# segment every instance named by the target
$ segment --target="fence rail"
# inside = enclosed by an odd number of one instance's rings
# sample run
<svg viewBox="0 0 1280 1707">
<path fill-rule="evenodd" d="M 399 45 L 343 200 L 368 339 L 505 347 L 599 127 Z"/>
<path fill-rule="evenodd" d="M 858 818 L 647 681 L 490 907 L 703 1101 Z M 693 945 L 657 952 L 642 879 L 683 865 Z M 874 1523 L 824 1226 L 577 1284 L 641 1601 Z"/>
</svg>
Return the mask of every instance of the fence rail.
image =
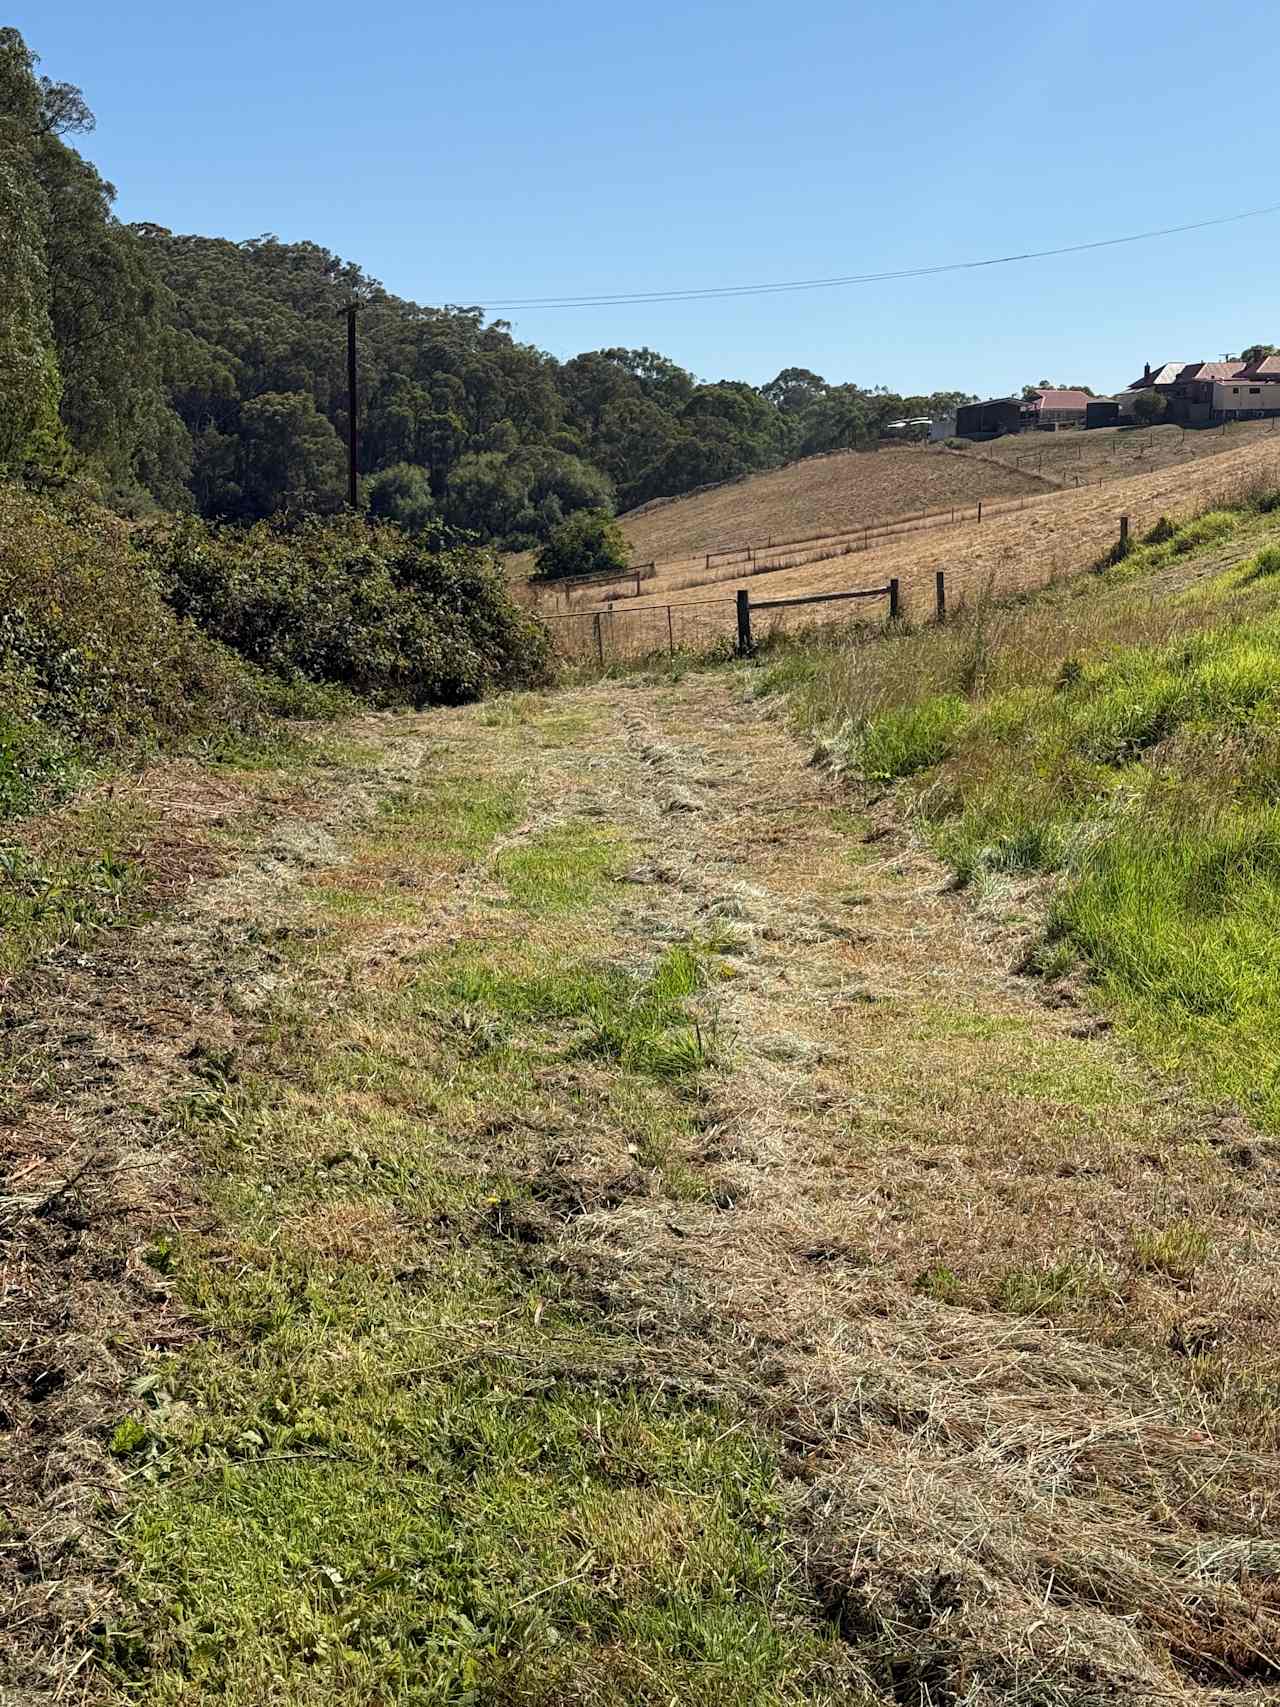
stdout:
<svg viewBox="0 0 1280 1707">
<path fill-rule="evenodd" d="M 568 607 L 575 589 L 596 590 L 604 600 L 645 596 L 657 600 L 667 593 L 749 576 L 767 574 L 856 554 L 904 535 L 953 524 L 980 523 L 989 518 L 1018 512 L 1057 494 L 1055 490 L 1002 499 L 985 499 L 944 509 L 830 533 L 810 535 L 794 541 L 725 548 L 681 558 L 660 560 L 636 566 L 612 576 L 593 576 L 553 585 Z M 761 562 L 760 553 L 768 551 L 775 554 Z M 739 553 L 737 561 L 727 561 L 731 553 Z M 642 583 L 656 581 L 660 584 L 646 588 Z M 719 555 L 727 560 L 708 564 Z"/>
<path fill-rule="evenodd" d="M 887 621 L 898 620 L 904 605 L 896 576 L 883 585 L 775 599 L 752 600 L 748 588 L 739 588 L 733 597 L 601 609 L 543 616 L 552 633 L 554 649 L 564 659 L 606 668 L 612 664 L 633 663 L 679 652 L 750 655 L 761 636 L 758 628 L 753 631 L 752 617 L 768 616 L 768 635 L 786 632 L 790 614 L 807 606 L 824 606 L 853 601 L 887 599 Z M 939 617 L 946 613 L 942 573 L 937 574 Z"/>
<path fill-rule="evenodd" d="M 752 627 L 752 612 L 826 604 L 860 599 L 888 597 L 888 621 L 896 621 L 900 615 L 900 582 L 895 576 L 883 586 L 769 600 L 752 601 L 748 588 L 739 588 L 736 595 L 737 646 L 738 656 L 749 657 L 755 650 Z"/>
</svg>

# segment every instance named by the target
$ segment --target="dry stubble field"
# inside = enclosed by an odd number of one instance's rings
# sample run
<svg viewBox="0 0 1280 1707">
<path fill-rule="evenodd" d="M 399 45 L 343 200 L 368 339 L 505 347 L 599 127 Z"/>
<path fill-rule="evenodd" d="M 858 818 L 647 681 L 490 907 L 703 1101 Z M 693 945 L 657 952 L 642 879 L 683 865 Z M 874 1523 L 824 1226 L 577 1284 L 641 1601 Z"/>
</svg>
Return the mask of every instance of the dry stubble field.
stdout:
<svg viewBox="0 0 1280 1707">
<path fill-rule="evenodd" d="M 1131 474 L 1183 467 L 1280 434 L 1280 420 L 1229 423 L 1225 428 L 1186 430 L 1174 424 L 1147 429 L 1100 429 L 1028 436 L 1008 436 L 978 445 L 968 454 L 981 456 L 1072 489 L 1077 479 L 1084 483 L 1127 478 Z"/>
<path fill-rule="evenodd" d="M 791 541 L 821 534 L 832 534 L 988 498 L 1023 495 L 1045 490 L 1046 482 L 1010 467 L 973 466 L 964 456 L 944 449 L 906 446 L 867 453 L 849 451 L 818 456 L 684 498 L 661 500 L 620 518 L 636 562 L 684 559 L 719 548 Z"/>
<path fill-rule="evenodd" d="M 899 578 L 906 614 L 924 618 L 932 614 L 936 571 L 945 572 L 950 605 L 991 593 L 1002 596 L 1090 568 L 1117 538 L 1120 515 L 1129 514 L 1135 535 L 1162 515 L 1182 518 L 1220 499 L 1226 500 L 1280 468 L 1280 438 L 1266 434 L 1239 448 L 1076 492 L 1068 490 L 1036 497 L 1025 510 L 996 515 L 981 525 L 964 524 L 901 537 L 852 556 L 810 563 L 743 581 L 754 600 L 794 598 L 886 584 L 891 577 Z M 734 582 L 712 587 L 674 586 L 664 593 L 648 581 L 640 598 L 619 599 L 601 622 L 604 659 L 644 656 L 674 646 L 695 649 L 731 639 L 735 631 Z M 828 620 L 847 620 L 853 606 L 832 604 L 759 615 L 753 626 L 757 640 L 772 630 Z M 566 655 L 590 658 L 597 648 L 594 615 L 587 612 L 550 622 L 557 645 Z"/>
</svg>

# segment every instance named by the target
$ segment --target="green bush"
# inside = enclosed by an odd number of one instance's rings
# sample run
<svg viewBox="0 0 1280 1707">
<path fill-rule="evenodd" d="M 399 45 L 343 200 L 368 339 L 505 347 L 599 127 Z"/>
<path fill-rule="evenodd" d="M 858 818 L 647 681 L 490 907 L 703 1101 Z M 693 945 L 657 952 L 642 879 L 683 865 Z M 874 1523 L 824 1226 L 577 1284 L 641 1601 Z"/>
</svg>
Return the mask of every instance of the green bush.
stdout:
<svg viewBox="0 0 1280 1707">
<path fill-rule="evenodd" d="M 393 522 L 412 535 L 421 534 L 436 518 L 436 508 L 425 469 L 403 462 L 389 466 L 373 476 L 367 486 L 368 511 L 372 517 Z"/>
<path fill-rule="evenodd" d="M 544 628 L 517 608 L 492 554 L 472 544 L 429 550 L 390 525 L 348 516 L 257 523 L 248 528 L 219 527 L 192 520 L 154 533 L 150 549 L 174 609 L 254 664 L 283 679 L 338 684 L 379 705 L 465 702 L 491 691 L 537 684 L 548 674 L 549 644 Z"/>
<path fill-rule="evenodd" d="M 576 512 L 553 530 L 547 542 L 538 553 L 535 562 L 536 576 L 544 579 L 563 578 L 625 569 L 629 559 L 629 547 L 620 527 L 612 517 L 602 510 L 582 510 Z"/>
<path fill-rule="evenodd" d="M 134 549 L 128 524 L 82 499 L 66 504 L 4 484 L 0 496 L 0 817 L 31 809 L 42 798 L 66 791 L 80 764 L 108 754 L 133 752 L 247 729 L 263 719 L 270 706 L 252 670 L 167 607 L 159 578 Z"/>
</svg>

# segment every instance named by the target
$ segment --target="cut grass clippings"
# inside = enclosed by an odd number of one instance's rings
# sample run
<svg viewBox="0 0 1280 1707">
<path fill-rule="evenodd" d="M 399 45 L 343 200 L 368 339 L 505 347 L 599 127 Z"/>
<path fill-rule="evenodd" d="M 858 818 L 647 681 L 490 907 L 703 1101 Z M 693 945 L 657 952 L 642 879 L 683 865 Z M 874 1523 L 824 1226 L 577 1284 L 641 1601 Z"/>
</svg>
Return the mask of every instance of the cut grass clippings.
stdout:
<svg viewBox="0 0 1280 1707">
<path fill-rule="evenodd" d="M 919 630 L 841 655 L 834 647 L 772 673 L 829 760 L 874 785 L 905 782 L 930 841 L 963 883 L 989 883 L 1011 874 L 1051 873 L 1057 880 L 1045 937 L 1031 958 L 1040 971 L 1060 976 L 1081 958 L 1153 1056 L 1211 1093 L 1232 1098 L 1272 1131 L 1280 1131 L 1280 932 L 1280 612 L 1271 571 L 1278 549 L 1269 542 L 1224 575 L 1153 601 L 1143 577 L 1181 562 L 1191 567 L 1225 540 L 1269 524 L 1269 492 L 1250 510 L 1213 510 L 1180 526 L 1159 527 L 1110 574 L 1108 587 L 1080 583 L 1014 607 L 982 606 L 941 629 Z"/>
<path fill-rule="evenodd" d="M 157 1259 L 201 1334 L 187 1352 L 154 1360 L 137 1384 L 138 1404 L 110 1436 L 136 1494 L 124 1543 L 133 1584 L 129 1607 L 100 1638 L 102 1665 L 122 1698 L 145 1703 L 398 1700 L 427 1702 L 793 1704 L 860 1699 L 857 1672 L 797 1577 L 780 1524 L 779 1469 L 769 1439 L 727 1404 L 684 1397 L 647 1378 L 644 1357 L 521 1256 L 557 1216 L 583 1212 L 554 1161 L 564 1144 L 611 1152 L 601 1189 L 615 1193 L 656 1190 L 712 1044 L 693 1005 L 704 991 L 706 950 L 677 943 L 637 970 L 591 959 L 570 920 L 563 944 L 508 935 L 510 906 L 556 919 L 598 904 L 617 844 L 572 823 L 506 846 L 518 809 L 510 791 L 448 775 L 398 798 L 366 841 L 368 857 L 419 877 L 477 867 L 506 890 L 493 900 L 488 933 L 425 955 L 392 988 L 274 1007 L 243 1063 L 215 1062 L 179 1117 L 203 1158 L 219 1232 L 167 1243 Z M 295 926 L 312 950 L 309 981 L 343 986 L 336 941 Z M 547 1133 L 547 1166 L 531 1180 L 521 1165 L 530 1133 Z M 316 896 L 322 934 L 334 908 L 332 887 Z M 377 928 L 354 914 L 342 929 Z"/>
</svg>

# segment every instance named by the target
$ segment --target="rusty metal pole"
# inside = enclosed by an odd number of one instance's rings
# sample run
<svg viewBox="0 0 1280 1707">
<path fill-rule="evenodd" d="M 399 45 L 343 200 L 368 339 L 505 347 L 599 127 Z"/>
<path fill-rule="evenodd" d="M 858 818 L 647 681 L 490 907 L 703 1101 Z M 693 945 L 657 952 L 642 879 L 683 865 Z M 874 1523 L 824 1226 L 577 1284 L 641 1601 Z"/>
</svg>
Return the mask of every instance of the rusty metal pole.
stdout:
<svg viewBox="0 0 1280 1707">
<path fill-rule="evenodd" d="M 357 412 L 357 368 L 356 321 L 357 303 L 351 302 L 346 309 L 347 326 L 348 430 L 348 502 L 353 511 L 359 507 L 359 483 Z"/>
</svg>

